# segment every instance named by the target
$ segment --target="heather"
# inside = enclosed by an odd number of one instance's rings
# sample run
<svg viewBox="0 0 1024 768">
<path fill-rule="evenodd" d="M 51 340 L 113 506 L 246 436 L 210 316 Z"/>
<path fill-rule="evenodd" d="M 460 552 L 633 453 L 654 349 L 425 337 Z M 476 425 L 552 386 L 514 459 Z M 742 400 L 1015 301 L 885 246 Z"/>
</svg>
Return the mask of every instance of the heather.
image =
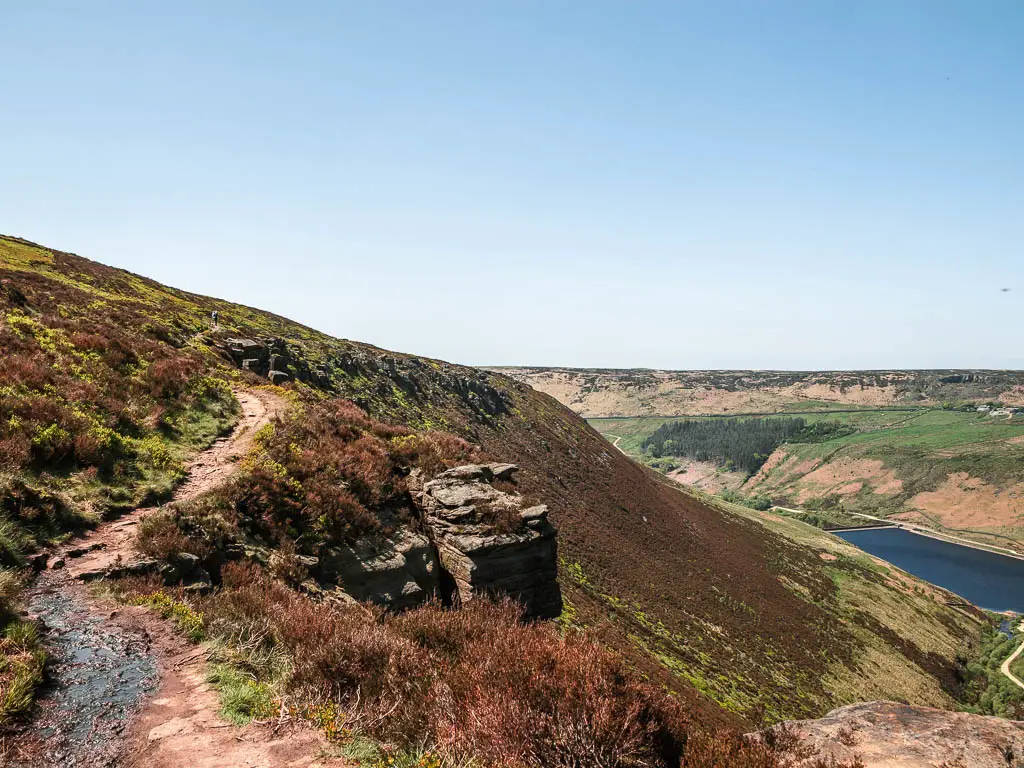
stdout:
<svg viewBox="0 0 1024 768">
<path fill-rule="evenodd" d="M 36 687 L 42 682 L 47 653 L 42 649 L 38 628 L 35 622 L 22 620 L 13 610 L 20 584 L 15 573 L 9 570 L 0 570 L 0 726 L 4 725 L 14 717 L 26 713 L 32 705 Z"/>
<path fill-rule="evenodd" d="M 85 290 L 86 285 L 57 281 L 41 284 L 16 270 L 41 255 L 34 248 L 0 240 L 0 255 L 9 269 L 0 269 L 0 466 L 0 592 L 0 721 L 28 709 L 43 672 L 43 659 L 34 625 L 13 618 L 22 569 L 33 552 L 96 523 L 99 518 L 165 499 L 184 476 L 184 461 L 234 424 L 239 410 L 227 377 L 210 369 L 208 353 L 179 331 L 142 313 L 137 305 Z"/>
<path fill-rule="evenodd" d="M 220 687 L 226 711 L 237 720 L 279 718 L 283 711 L 319 726 L 341 754 L 371 742 L 377 754 L 428 754 L 440 765 L 463 766 L 606 768 L 633 766 L 742 766 L 782 768 L 797 754 L 791 741 L 752 744 L 733 732 L 708 733 L 693 726 L 684 705 L 662 689 L 644 681 L 617 655 L 578 631 L 560 632 L 554 624 L 519 622 L 519 608 L 512 602 L 474 601 L 457 611 L 430 604 L 398 615 L 367 606 L 325 604 L 293 590 L 250 563 L 225 566 L 222 586 L 207 596 L 188 595 L 143 581 L 124 581 L 118 587 L 125 599 L 153 604 L 195 636 L 204 638 L 217 665 L 212 680 Z"/>
<path fill-rule="evenodd" d="M 234 501 L 237 511 L 246 516 L 258 533 L 277 541 L 285 537 L 327 544 L 379 533 L 410 521 L 410 503 L 406 479 L 411 469 L 420 469 L 430 474 L 477 457 L 477 452 L 467 441 L 441 432 L 418 433 L 406 428 L 377 421 L 349 401 L 334 399 L 296 412 L 266 427 L 257 438 L 257 450 L 245 461 L 250 473 L 238 487 Z"/>
<path fill-rule="evenodd" d="M 215 564 L 219 555 L 240 542 L 273 548 L 282 578 L 295 584 L 306 576 L 294 559 L 295 554 L 316 555 L 329 547 L 363 538 L 385 538 L 401 526 L 419 525 L 406 480 L 414 469 L 432 475 L 446 468 L 480 459 L 479 450 L 461 438 L 438 431 L 416 431 L 370 418 L 363 410 L 344 398 L 295 404 L 291 411 L 261 429 L 236 478 L 216 490 L 152 516 L 141 525 L 139 544 L 144 553 L 162 560 L 184 551 Z"/>
<path fill-rule="evenodd" d="M 4 566 L 20 565 L 23 554 L 35 546 L 95 520 L 96 516 L 113 513 L 164 498 L 183 476 L 185 458 L 234 424 L 239 409 L 226 379 L 208 375 L 202 351 L 168 344 L 161 327 L 120 323 L 100 306 L 72 312 L 48 305 L 33 307 L 23 293 L 6 285 L 0 293 L 0 346 L 5 352 L 0 370 L 0 525 Z"/>
</svg>

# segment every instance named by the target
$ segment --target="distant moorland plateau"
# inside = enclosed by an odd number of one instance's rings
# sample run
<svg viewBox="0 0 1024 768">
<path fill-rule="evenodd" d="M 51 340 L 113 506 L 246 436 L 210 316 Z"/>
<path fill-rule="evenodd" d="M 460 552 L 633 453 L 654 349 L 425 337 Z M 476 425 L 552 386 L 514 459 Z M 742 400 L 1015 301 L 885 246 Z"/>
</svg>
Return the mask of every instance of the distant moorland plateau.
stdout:
<svg viewBox="0 0 1024 768">
<path fill-rule="evenodd" d="M 927 406 L 954 400 L 992 400 L 1009 405 L 1024 406 L 1024 371 L 986 370 L 893 370 L 798 372 L 784 371 L 676 371 L 645 369 L 582 369 L 535 367 L 497 367 L 489 369 L 506 374 L 558 399 L 585 418 L 726 414 L 835 409 L 844 405 L 852 407 Z"/>
</svg>

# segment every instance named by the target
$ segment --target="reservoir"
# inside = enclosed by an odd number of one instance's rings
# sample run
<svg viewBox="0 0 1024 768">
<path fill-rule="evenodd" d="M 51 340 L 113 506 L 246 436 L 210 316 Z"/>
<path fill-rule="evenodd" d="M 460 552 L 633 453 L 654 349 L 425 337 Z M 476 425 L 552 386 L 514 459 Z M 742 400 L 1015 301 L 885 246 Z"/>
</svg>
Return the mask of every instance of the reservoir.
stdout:
<svg viewBox="0 0 1024 768">
<path fill-rule="evenodd" d="M 1024 560 L 1014 558 L 930 538 L 898 528 L 858 531 L 844 531 L 835 534 L 867 552 L 885 560 L 916 576 L 960 595 L 976 605 L 994 611 L 1011 610 L 1024 613 Z"/>
</svg>

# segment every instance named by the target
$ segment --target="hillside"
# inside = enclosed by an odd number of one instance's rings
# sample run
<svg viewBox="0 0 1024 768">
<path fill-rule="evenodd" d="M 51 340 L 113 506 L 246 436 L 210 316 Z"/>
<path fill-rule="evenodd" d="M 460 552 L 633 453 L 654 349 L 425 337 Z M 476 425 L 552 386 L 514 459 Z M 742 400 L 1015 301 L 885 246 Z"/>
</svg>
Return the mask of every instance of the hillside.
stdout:
<svg viewBox="0 0 1024 768">
<path fill-rule="evenodd" d="M 817 539 L 699 495 L 686 494 L 615 450 L 579 416 L 552 397 L 508 376 L 336 339 L 272 314 L 167 287 L 141 277 L 14 238 L 0 238 L 0 339 L 6 356 L 0 375 L 0 480 L 3 484 L 2 564 L 13 571 L 42 546 L 134 508 L 169 499 L 191 459 L 239 419 L 238 390 L 268 387 L 293 408 L 262 432 L 237 479 L 221 490 L 189 500 L 153 523 L 140 543 L 180 569 L 183 555 L 213 572 L 232 556 L 250 558 L 257 572 L 227 564 L 212 596 L 147 591 L 129 580 L 123 588 L 131 600 L 151 600 L 179 619 L 237 616 L 240 606 L 272 599 L 278 653 L 320 652 L 274 616 L 300 616 L 325 636 L 366 637 L 365 615 L 343 607 L 336 614 L 306 605 L 316 597 L 290 591 L 331 548 L 362 548 L 367 559 L 391 557 L 404 536 L 421 535 L 413 477 L 482 461 L 517 464 L 518 478 L 497 491 L 547 505 L 557 530 L 562 635 L 542 627 L 522 629 L 522 645 L 563 660 L 557 670 L 593 663 L 595 679 L 609 682 L 596 699 L 622 703 L 620 663 L 639 679 L 632 695 L 647 708 L 622 718 L 642 717 L 641 750 L 686 742 L 680 732 L 738 731 L 788 718 L 812 717 L 867 696 L 949 708 L 975 699 L 983 682 L 970 677 L 965 663 L 978 649 L 986 621 L 978 612 L 947 607 L 949 596 L 883 567 L 823 533 Z M 494 627 L 511 618 L 479 607 L 461 613 L 476 641 L 456 644 L 444 614 L 428 607 L 386 621 L 390 664 L 408 653 L 431 669 L 471 671 L 458 654 L 486 654 L 502 642 L 520 642 L 519 629 L 494 638 Z M 415 702 L 387 703 L 423 672 L 406 665 L 375 703 L 354 697 L 371 710 L 376 736 L 412 743 L 441 738 L 443 724 L 421 722 Z M 333 697 L 368 695 L 356 671 L 325 659 L 314 669 L 294 667 L 291 678 L 257 678 L 258 684 Z M 469 708 L 480 682 L 431 680 Z M 9 656 L 30 670 L 35 647 L 27 640 L 9 646 Z M 504 535 L 533 535 L 498 516 L 482 521 Z M 552 688 L 571 701 L 573 673 L 563 670 Z M 495 668 L 490 687 L 511 686 L 509 668 Z M 478 755 L 489 748 L 479 740 L 449 748 Z M 573 628 L 587 628 L 599 645 L 578 645 Z M 514 673 L 523 655 L 506 647 Z"/>
<path fill-rule="evenodd" d="M 520 367 L 516 368 L 493 368 L 552 396 L 586 418 L 696 415 L 781 412 L 793 410 L 827 410 L 841 407 L 862 408 L 929 405 L 936 406 L 948 401 L 994 401 L 1012 405 L 1024 405 L 1024 372 L 973 370 L 793 372 L 778 371 L 672 371 L 637 369 L 577 369 Z"/>
<path fill-rule="evenodd" d="M 687 420 L 650 417 L 590 420 L 592 424 L 631 456 L 657 464 L 677 481 L 711 492 L 735 493 L 786 507 L 806 510 L 817 520 L 847 525 L 857 522 L 846 513 L 854 512 L 918 523 L 1000 547 L 1019 547 L 1024 540 L 1022 494 L 1024 490 L 1024 413 L 994 416 L 971 405 L 957 408 L 896 408 L 835 412 L 787 412 L 808 424 L 832 430 L 828 434 L 788 440 L 764 454 L 765 460 L 753 471 L 735 471 L 719 461 L 697 461 L 689 456 L 665 454 L 660 460 L 650 457 L 652 436 L 661 429 Z M 747 417 L 715 417 L 717 424 L 741 424 Z"/>
<path fill-rule="evenodd" d="M 792 440 L 778 447 L 755 473 L 731 471 L 724 460 L 708 462 L 681 455 L 653 462 L 679 482 L 705 490 L 768 500 L 780 506 L 807 510 L 816 519 L 846 525 L 857 521 L 843 512 L 858 512 L 917 523 L 996 546 L 1020 549 L 1024 544 L 1022 495 L 1024 491 L 1024 372 L 967 370 L 830 372 L 660 371 L 519 368 L 498 369 L 555 397 L 590 420 L 591 424 L 629 455 L 649 461 L 650 449 L 645 445 L 662 425 L 685 421 L 686 416 L 742 419 L 760 416 L 799 417 L 809 424 L 832 425 L 836 433 L 828 439 Z"/>
</svg>

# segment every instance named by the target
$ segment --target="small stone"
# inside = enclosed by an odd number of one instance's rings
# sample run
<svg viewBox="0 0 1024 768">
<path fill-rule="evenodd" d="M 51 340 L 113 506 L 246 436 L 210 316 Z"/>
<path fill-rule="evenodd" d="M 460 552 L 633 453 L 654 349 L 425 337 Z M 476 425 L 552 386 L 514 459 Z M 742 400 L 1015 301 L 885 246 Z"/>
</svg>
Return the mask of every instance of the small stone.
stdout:
<svg viewBox="0 0 1024 768">
<path fill-rule="evenodd" d="M 144 559 L 128 564 L 122 567 L 119 575 L 145 575 L 156 572 L 158 566 L 157 561 L 149 559 Z"/>
<path fill-rule="evenodd" d="M 439 474 L 438 478 L 447 478 L 463 480 L 483 480 L 489 482 L 493 477 L 493 473 L 490 466 L 479 464 L 471 464 L 454 467 Z"/>
<path fill-rule="evenodd" d="M 101 542 L 97 542 L 92 544 L 68 550 L 65 555 L 69 558 L 79 558 L 91 552 L 106 548 L 106 544 Z"/>
<path fill-rule="evenodd" d="M 547 518 L 549 511 L 547 505 L 543 504 L 540 504 L 521 511 L 519 515 L 521 520 L 522 520 L 528 524 L 532 521 L 539 520 L 543 520 Z"/>
<path fill-rule="evenodd" d="M 212 588 L 212 581 L 210 576 L 203 568 L 198 568 L 189 576 L 189 583 L 184 586 L 186 590 L 205 592 Z"/>
<path fill-rule="evenodd" d="M 188 720 L 180 717 L 176 717 L 150 730 L 148 736 L 148 742 L 158 741 L 164 738 L 184 733 L 190 733 L 194 731 L 194 725 Z"/>
<path fill-rule="evenodd" d="M 494 480 L 508 481 L 512 480 L 515 473 L 519 471 L 519 467 L 514 464 L 502 463 L 500 464 L 491 464 L 490 468 L 493 474 Z"/>
<path fill-rule="evenodd" d="M 169 563 L 165 563 L 159 567 L 158 572 L 164 585 L 169 586 L 179 583 L 182 579 L 182 575 L 177 567 Z"/>
<path fill-rule="evenodd" d="M 57 557 L 50 565 L 51 569 L 56 570 L 62 569 L 66 563 L 65 559 L 61 557 Z"/>
<path fill-rule="evenodd" d="M 167 560 L 177 566 L 187 569 L 191 569 L 199 566 L 200 562 L 200 558 L 194 554 L 186 552 L 179 552 L 169 557 Z"/>
</svg>

